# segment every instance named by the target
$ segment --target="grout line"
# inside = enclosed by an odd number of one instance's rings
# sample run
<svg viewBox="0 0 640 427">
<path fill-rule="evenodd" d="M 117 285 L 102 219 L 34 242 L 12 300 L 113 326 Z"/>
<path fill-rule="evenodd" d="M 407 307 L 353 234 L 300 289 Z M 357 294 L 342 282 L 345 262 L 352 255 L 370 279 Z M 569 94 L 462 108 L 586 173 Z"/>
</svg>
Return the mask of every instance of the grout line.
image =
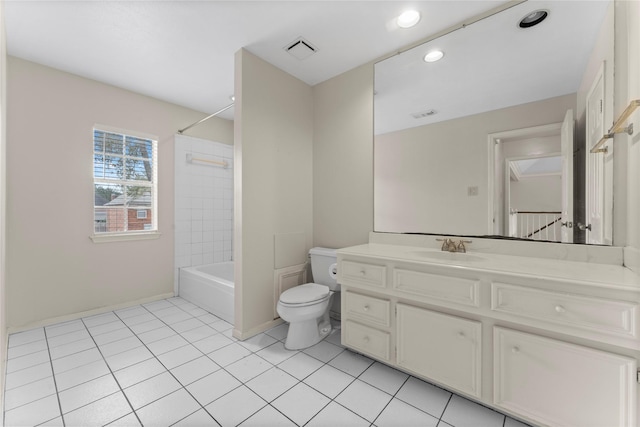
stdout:
<svg viewBox="0 0 640 427">
<path fill-rule="evenodd" d="M 49 362 L 51 366 L 52 379 L 53 379 L 55 391 L 56 391 L 56 399 L 58 403 L 58 407 L 60 412 L 60 417 L 64 426 L 66 425 L 61 405 L 60 399 L 60 395 L 53 366 L 53 359 L 52 359 L 49 345 L 48 341 L 46 328 L 43 327 L 43 331 L 45 339 L 47 346 L 47 351 L 49 355 Z"/>
</svg>

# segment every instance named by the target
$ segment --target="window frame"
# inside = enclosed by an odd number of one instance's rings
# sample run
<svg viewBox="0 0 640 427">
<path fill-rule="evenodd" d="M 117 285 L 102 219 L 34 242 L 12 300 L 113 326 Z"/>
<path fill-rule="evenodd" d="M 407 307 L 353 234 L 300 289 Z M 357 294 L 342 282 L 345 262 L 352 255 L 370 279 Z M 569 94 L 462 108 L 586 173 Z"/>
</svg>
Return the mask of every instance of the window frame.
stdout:
<svg viewBox="0 0 640 427">
<path fill-rule="evenodd" d="M 95 123 L 91 130 L 92 160 L 93 213 L 92 232 L 89 237 L 95 243 L 118 241 L 155 239 L 161 236 L 158 226 L 158 140 L 157 136 Z M 96 185 L 111 185 L 143 187 L 148 187 L 151 192 L 151 205 L 144 210 L 150 210 L 151 222 L 150 227 L 146 224 L 142 230 L 112 231 L 96 232 L 96 206 L 95 201 Z M 151 181 L 145 180 L 128 179 L 124 176 L 118 178 L 102 176 L 96 178 L 96 155 L 100 153 L 96 151 L 95 138 L 96 131 L 118 135 L 122 137 L 123 145 L 123 154 L 113 153 L 115 157 L 122 157 L 122 164 L 126 166 L 127 160 L 145 160 L 140 157 L 127 155 L 127 137 L 151 141 L 152 152 L 149 158 L 152 168 Z M 128 212 L 131 207 L 123 204 L 122 208 L 125 218 L 124 223 L 128 224 Z M 133 208 L 136 212 L 135 216 L 137 220 L 139 208 Z M 106 149 L 102 150 L 103 155 L 108 154 Z"/>
</svg>

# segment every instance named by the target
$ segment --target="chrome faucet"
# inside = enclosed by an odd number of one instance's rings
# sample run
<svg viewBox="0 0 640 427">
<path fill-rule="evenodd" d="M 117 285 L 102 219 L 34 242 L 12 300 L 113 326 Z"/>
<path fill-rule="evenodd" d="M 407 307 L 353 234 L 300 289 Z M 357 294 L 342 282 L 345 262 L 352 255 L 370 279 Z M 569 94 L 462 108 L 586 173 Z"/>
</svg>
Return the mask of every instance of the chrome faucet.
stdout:
<svg viewBox="0 0 640 427">
<path fill-rule="evenodd" d="M 459 240 L 457 243 L 454 239 L 446 238 L 444 239 L 437 239 L 435 240 L 443 242 L 441 249 L 442 251 L 455 252 L 459 252 L 466 253 L 466 248 L 465 243 L 472 243 L 472 241 L 466 240 Z"/>
</svg>

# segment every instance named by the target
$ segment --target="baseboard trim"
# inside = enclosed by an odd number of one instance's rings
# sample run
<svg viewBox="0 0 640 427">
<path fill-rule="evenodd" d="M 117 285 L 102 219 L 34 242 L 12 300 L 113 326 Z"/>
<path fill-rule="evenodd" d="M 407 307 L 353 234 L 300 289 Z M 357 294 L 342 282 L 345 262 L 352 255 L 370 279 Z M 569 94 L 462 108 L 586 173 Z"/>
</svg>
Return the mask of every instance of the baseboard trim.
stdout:
<svg viewBox="0 0 640 427">
<path fill-rule="evenodd" d="M 99 308 L 62 316 L 51 318 L 17 327 L 8 327 L 8 334 L 20 332 L 40 327 L 43 327 L 59 323 L 75 320 L 82 318 L 105 313 L 155 301 L 174 297 L 174 293 L 172 292 L 162 294 L 133 301 Z"/>
</svg>

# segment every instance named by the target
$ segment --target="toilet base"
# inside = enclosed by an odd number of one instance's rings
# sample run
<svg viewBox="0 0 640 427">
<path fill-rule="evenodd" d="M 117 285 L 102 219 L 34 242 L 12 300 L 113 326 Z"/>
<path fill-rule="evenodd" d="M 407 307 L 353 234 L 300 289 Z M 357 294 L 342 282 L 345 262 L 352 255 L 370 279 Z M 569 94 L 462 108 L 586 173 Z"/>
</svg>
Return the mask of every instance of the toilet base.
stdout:
<svg viewBox="0 0 640 427">
<path fill-rule="evenodd" d="M 318 343 L 328 335 L 332 329 L 328 311 L 319 319 L 310 319 L 310 320 L 294 322 L 289 324 L 289 328 L 285 344 L 285 348 L 289 350 L 299 350 L 310 347 Z"/>
</svg>

